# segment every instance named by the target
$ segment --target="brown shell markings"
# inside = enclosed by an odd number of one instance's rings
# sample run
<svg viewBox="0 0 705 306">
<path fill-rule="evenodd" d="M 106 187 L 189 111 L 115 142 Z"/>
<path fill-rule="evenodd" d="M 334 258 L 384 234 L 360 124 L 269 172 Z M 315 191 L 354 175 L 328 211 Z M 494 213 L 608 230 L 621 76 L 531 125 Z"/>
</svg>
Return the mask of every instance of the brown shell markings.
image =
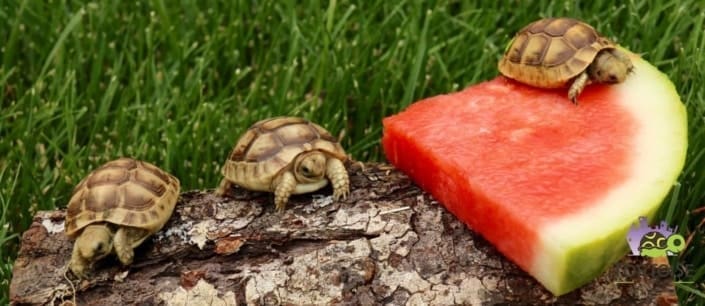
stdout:
<svg viewBox="0 0 705 306">
<path fill-rule="evenodd" d="M 90 173 L 75 187 L 67 208 L 66 225 L 66 234 L 75 238 L 85 226 L 98 222 L 107 222 L 118 225 L 140 228 L 155 232 L 161 228 L 171 216 L 180 191 L 180 183 L 178 179 L 170 174 L 149 163 L 129 158 L 121 158 L 106 163 Z"/>
<path fill-rule="evenodd" d="M 329 132 L 318 125 L 302 118 L 294 117 L 276 117 L 274 118 L 266 119 L 253 124 L 241 138 L 230 156 L 230 160 L 237 161 L 259 162 L 278 157 L 278 153 L 288 146 L 296 147 L 305 151 L 307 143 L 316 148 L 326 149 L 332 153 L 339 153 L 342 148 L 340 145 L 334 146 L 338 142 Z"/>
</svg>

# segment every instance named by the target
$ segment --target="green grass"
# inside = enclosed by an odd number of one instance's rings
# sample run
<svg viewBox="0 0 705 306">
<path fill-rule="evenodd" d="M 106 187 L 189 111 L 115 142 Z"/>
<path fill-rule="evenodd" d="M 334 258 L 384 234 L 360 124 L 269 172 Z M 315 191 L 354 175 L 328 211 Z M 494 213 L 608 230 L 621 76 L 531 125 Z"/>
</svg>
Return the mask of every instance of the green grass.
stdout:
<svg viewBox="0 0 705 306">
<path fill-rule="evenodd" d="M 703 1 L 640 2 L 631 1 L 615 6 L 613 1 L 599 0 L 578 5 L 572 1 L 476 1 L 311 1 L 295 6 L 292 1 L 101 1 L 86 3 L 79 1 L 31 1 L 9 0 L 0 4 L 0 125 L 0 304 L 5 304 L 11 270 L 11 261 L 17 250 L 18 235 L 27 228 L 35 211 L 66 206 L 72 187 L 92 168 L 124 154 L 153 162 L 181 178 L 184 190 L 216 187 L 219 168 L 238 136 L 253 122 L 272 115 L 299 115 L 317 121 L 337 135 L 344 135 L 343 144 L 357 160 L 380 160 L 381 118 L 399 111 L 417 99 L 455 90 L 496 76 L 496 63 L 513 33 L 529 22 L 545 16 L 573 16 L 589 22 L 610 38 L 639 53 L 671 77 L 689 110 L 690 144 L 687 164 L 675 193 L 666 200 L 662 216 L 680 227 L 682 233 L 693 236 L 690 249 L 671 263 L 691 267 L 685 280 L 696 283 L 677 285 L 682 303 L 705 303 L 705 229 L 695 227 L 705 215 L 690 212 L 704 204 L 705 180 L 699 171 L 705 170 L 704 110 L 702 85 L 705 81 L 705 35 L 701 28 L 705 21 Z"/>
</svg>

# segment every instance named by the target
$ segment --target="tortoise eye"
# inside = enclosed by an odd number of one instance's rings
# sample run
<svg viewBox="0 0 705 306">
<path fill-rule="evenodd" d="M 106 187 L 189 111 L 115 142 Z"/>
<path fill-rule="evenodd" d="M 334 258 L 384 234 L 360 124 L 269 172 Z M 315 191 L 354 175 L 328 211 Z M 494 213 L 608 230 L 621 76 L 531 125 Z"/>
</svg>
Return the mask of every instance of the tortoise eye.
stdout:
<svg viewBox="0 0 705 306">
<path fill-rule="evenodd" d="M 301 170 L 303 173 L 304 174 L 309 174 L 310 172 L 309 168 L 305 166 L 302 166 Z"/>
<path fill-rule="evenodd" d="M 100 253 L 104 252 L 104 243 L 102 242 L 100 242 L 96 244 L 94 250 L 95 252 L 99 252 Z"/>
</svg>

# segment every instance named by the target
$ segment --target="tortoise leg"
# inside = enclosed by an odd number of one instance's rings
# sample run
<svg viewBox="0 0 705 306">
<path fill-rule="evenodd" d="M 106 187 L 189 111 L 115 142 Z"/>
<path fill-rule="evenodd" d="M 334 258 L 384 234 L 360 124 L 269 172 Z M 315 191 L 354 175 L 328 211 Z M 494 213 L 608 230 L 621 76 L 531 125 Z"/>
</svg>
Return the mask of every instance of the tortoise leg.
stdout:
<svg viewBox="0 0 705 306">
<path fill-rule="evenodd" d="M 80 278 L 86 278 L 87 274 L 86 272 L 90 264 L 83 256 L 81 256 L 79 248 L 77 244 L 75 244 L 73 250 L 71 259 L 69 265 L 70 269 L 74 275 Z"/>
<path fill-rule="evenodd" d="M 115 234 L 114 239 L 114 246 L 116 254 L 120 261 L 124 265 L 130 265 L 134 258 L 134 251 L 132 245 L 131 240 L 128 234 L 128 230 L 124 227 L 120 227 Z"/>
<path fill-rule="evenodd" d="M 229 190 L 233 187 L 233 184 L 228 180 L 224 178 L 223 178 L 220 183 L 219 187 L 216 190 L 216 195 L 222 196 L 226 195 Z"/>
<path fill-rule="evenodd" d="M 334 200 L 338 201 L 340 199 L 346 199 L 349 194 L 349 179 L 347 171 L 342 161 L 338 159 L 334 158 L 329 158 L 327 164 L 326 175 L 332 183 L 334 191 L 333 196 Z"/>
<path fill-rule="evenodd" d="M 580 95 L 580 94 L 584 88 L 586 86 L 589 79 L 587 72 L 583 72 L 575 79 L 570 87 L 568 94 L 570 100 L 576 105 L 578 104 L 577 99 L 578 95 Z"/>
<path fill-rule="evenodd" d="M 289 171 L 282 173 L 275 188 L 274 194 L 275 196 L 275 204 L 277 212 L 283 212 L 290 196 L 296 187 L 296 180 L 293 174 Z"/>
</svg>

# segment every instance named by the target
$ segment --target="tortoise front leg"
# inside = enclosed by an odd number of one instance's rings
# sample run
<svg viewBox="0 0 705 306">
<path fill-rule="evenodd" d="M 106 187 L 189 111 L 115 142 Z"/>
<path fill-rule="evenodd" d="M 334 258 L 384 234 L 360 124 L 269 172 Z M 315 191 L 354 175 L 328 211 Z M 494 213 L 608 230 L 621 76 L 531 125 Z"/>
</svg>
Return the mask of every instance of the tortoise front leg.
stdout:
<svg viewBox="0 0 705 306">
<path fill-rule="evenodd" d="M 577 99 L 577 98 L 580 94 L 584 88 L 586 86 L 589 79 L 588 73 L 584 71 L 583 73 L 582 73 L 576 78 L 575 79 L 570 87 L 568 94 L 570 100 L 576 105 L 578 104 Z"/>
<path fill-rule="evenodd" d="M 233 185 L 230 181 L 225 178 L 223 178 L 220 183 L 219 187 L 216 189 L 215 194 L 221 196 L 225 196 L 228 192 L 233 186 Z"/>
<path fill-rule="evenodd" d="M 118 258 L 122 264 L 126 266 L 132 264 L 134 257 L 134 252 L 131 241 L 130 237 L 128 237 L 128 230 L 124 227 L 120 227 L 117 231 L 114 237 L 114 248 Z"/>
<path fill-rule="evenodd" d="M 150 232 L 144 229 L 132 227 L 126 227 L 119 227 L 115 234 L 114 243 L 114 250 L 122 264 L 126 266 L 132 264 L 134 257 L 134 249 L 141 244 L 148 238 L 150 237 Z"/>
<path fill-rule="evenodd" d="M 69 263 L 69 267 L 73 274 L 80 278 L 86 278 L 87 274 L 86 272 L 90 266 L 90 262 L 83 257 L 80 253 L 79 246 L 76 244 L 74 244 L 73 253 L 72 251 L 72 256 Z"/>
<path fill-rule="evenodd" d="M 349 179 L 347 171 L 342 161 L 338 159 L 334 158 L 329 158 L 327 164 L 326 175 L 331 182 L 334 190 L 333 196 L 334 200 L 346 199 L 349 194 Z"/>
<path fill-rule="evenodd" d="M 289 171 L 282 173 L 275 187 L 274 193 L 275 199 L 274 198 L 275 205 L 277 212 L 283 212 L 290 196 L 292 194 L 296 187 L 297 182 L 293 174 Z"/>
</svg>

